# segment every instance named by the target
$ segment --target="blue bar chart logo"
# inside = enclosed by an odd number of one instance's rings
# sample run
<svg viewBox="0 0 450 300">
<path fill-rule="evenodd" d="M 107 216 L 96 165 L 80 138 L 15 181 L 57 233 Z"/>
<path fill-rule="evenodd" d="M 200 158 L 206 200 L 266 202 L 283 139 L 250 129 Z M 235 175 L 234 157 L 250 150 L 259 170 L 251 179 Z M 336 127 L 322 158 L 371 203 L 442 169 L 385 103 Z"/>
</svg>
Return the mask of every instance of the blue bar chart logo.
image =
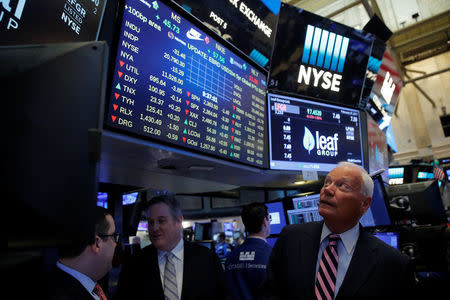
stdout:
<svg viewBox="0 0 450 300">
<path fill-rule="evenodd" d="M 303 63 L 316 66 L 328 70 L 340 73 L 344 72 L 343 71 L 349 44 L 349 38 L 322 29 L 308 24 L 306 35 L 304 48 L 302 58 Z"/>
</svg>

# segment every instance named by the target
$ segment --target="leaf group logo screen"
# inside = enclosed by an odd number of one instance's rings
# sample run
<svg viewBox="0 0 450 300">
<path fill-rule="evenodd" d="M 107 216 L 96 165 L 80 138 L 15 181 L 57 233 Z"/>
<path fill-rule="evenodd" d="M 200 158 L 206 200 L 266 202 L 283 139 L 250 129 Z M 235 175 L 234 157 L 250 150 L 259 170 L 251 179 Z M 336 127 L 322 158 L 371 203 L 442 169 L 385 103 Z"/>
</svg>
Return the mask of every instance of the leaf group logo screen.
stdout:
<svg viewBox="0 0 450 300">
<path fill-rule="evenodd" d="M 304 170 L 329 171 L 340 161 L 348 161 L 363 165 L 363 154 L 361 138 L 361 118 L 359 110 L 318 103 L 303 99 L 269 93 L 268 97 L 269 111 L 270 109 L 269 126 L 270 168 L 282 170 Z"/>
</svg>

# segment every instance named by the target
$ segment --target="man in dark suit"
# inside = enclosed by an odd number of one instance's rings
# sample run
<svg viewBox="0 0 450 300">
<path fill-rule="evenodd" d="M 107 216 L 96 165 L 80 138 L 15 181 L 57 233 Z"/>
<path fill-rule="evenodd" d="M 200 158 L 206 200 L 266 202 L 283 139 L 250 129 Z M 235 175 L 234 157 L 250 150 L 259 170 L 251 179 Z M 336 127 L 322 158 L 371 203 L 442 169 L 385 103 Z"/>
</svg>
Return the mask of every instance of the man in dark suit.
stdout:
<svg viewBox="0 0 450 300">
<path fill-rule="evenodd" d="M 167 299 L 172 300 L 179 299 L 186 300 L 209 299 L 225 299 L 224 276 L 223 268 L 216 254 L 208 248 L 182 240 L 182 215 L 178 201 L 173 196 L 158 196 L 150 200 L 146 209 L 149 235 L 152 244 L 146 247 L 131 259 L 128 264 L 124 264 L 119 278 L 117 294 L 119 299 Z"/>
<path fill-rule="evenodd" d="M 406 299 L 413 284 L 413 275 L 408 257 L 374 237 L 360 226 L 359 219 L 370 208 L 373 190 L 373 181 L 364 169 L 352 163 L 342 162 L 326 176 L 324 184 L 320 192 L 319 212 L 325 221 L 285 226 L 272 251 L 266 278 L 261 290 L 261 299 Z"/>
<path fill-rule="evenodd" d="M 104 208 L 96 207 L 96 216 L 95 235 L 89 243 L 77 242 L 71 245 L 59 249 L 59 259 L 50 281 L 51 286 L 49 288 L 50 299 L 67 300 L 106 300 L 106 293 L 98 283 L 111 269 L 116 246 L 119 239 L 119 235 L 115 233 L 115 224 L 112 216 Z"/>
</svg>

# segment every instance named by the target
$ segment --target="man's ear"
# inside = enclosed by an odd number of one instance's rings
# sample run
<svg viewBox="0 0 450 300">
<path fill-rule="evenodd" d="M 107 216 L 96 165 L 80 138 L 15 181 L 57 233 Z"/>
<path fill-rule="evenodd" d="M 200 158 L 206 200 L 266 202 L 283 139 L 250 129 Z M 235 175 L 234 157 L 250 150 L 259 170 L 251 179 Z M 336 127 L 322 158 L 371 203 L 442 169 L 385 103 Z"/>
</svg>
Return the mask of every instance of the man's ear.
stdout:
<svg viewBox="0 0 450 300">
<path fill-rule="evenodd" d="M 371 196 L 367 196 L 363 198 L 362 205 L 362 214 L 366 213 L 370 206 L 372 201 L 372 197 Z"/>
<path fill-rule="evenodd" d="M 101 238 L 97 235 L 96 234 L 94 243 L 88 246 L 89 251 L 91 251 L 93 253 L 98 253 L 100 250 L 100 243 L 102 242 Z"/>
<path fill-rule="evenodd" d="M 176 220 L 180 225 L 182 227 L 183 216 L 182 215 L 178 215 L 176 219 Z"/>
</svg>

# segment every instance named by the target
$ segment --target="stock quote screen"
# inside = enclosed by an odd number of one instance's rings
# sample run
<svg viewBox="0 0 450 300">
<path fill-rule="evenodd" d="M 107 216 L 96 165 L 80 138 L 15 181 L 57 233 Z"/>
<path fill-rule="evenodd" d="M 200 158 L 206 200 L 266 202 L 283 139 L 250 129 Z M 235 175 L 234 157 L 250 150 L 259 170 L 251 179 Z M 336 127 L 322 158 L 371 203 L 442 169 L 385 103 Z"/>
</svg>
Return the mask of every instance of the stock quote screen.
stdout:
<svg viewBox="0 0 450 300">
<path fill-rule="evenodd" d="M 217 41 L 215 36 L 203 25 L 175 4 L 158 1 L 130 0 L 125 3 L 111 89 L 107 111 L 106 125 L 142 137 L 156 139 L 169 144 L 185 147 L 205 153 L 258 167 L 264 167 L 266 159 L 264 150 L 266 109 L 265 95 L 266 77 L 263 70 L 243 58 L 231 47 Z"/>
<path fill-rule="evenodd" d="M 268 98 L 270 112 L 269 123 L 270 168 L 281 170 L 301 170 L 329 172 L 341 161 L 349 161 L 363 166 L 362 128 L 361 115 L 359 110 L 314 102 L 299 98 L 290 97 L 282 95 L 269 93 Z"/>
</svg>

